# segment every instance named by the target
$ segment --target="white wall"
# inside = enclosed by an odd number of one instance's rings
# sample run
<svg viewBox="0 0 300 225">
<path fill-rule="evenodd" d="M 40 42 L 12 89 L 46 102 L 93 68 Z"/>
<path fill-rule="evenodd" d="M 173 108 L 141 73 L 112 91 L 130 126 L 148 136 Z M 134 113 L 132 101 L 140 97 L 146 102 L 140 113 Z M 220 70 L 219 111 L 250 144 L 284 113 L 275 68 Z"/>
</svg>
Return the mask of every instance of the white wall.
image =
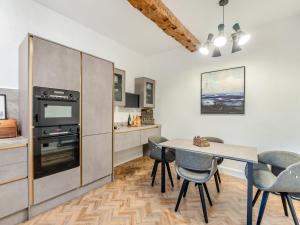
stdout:
<svg viewBox="0 0 300 225">
<path fill-rule="evenodd" d="M 191 138 L 196 135 L 221 137 L 228 143 L 252 146 L 257 146 L 259 151 L 281 149 L 300 152 L 300 43 L 300 33 L 297 29 L 300 25 L 300 17 L 292 17 L 279 22 L 275 20 L 273 24 L 266 25 L 251 31 L 253 38 L 244 51 L 233 54 L 228 54 L 219 58 L 215 58 L 200 56 L 198 52 L 193 54 L 182 48 L 152 56 L 146 61 L 147 73 L 153 75 L 157 81 L 156 120 L 162 124 L 162 134 L 170 138 L 182 137 Z M 246 65 L 246 115 L 200 115 L 200 74 L 204 72 Z M 224 166 L 236 169 L 242 173 L 243 165 L 225 162 Z"/>
</svg>

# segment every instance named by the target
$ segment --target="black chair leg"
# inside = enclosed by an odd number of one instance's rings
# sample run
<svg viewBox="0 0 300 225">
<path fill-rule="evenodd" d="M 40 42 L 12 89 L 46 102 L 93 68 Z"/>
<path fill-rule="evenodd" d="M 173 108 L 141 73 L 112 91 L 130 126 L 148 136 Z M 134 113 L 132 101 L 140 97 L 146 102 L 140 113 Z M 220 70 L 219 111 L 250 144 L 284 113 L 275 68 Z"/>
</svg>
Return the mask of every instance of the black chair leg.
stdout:
<svg viewBox="0 0 300 225">
<path fill-rule="evenodd" d="M 294 208 L 291 197 L 287 194 L 285 194 L 285 196 L 286 198 L 291 212 L 295 225 L 299 225 L 299 222 Z"/>
<path fill-rule="evenodd" d="M 260 225 L 263 217 L 266 205 L 268 200 L 269 194 L 270 193 L 265 191 L 264 190 L 263 195 L 260 208 L 259 211 L 259 213 L 257 221 L 257 225 Z"/>
<path fill-rule="evenodd" d="M 285 215 L 286 216 L 288 217 L 288 213 L 286 201 L 285 195 L 282 193 L 280 193 L 283 206 Z"/>
<path fill-rule="evenodd" d="M 177 212 L 181 201 L 183 195 L 187 184 L 188 184 L 189 181 L 185 180 L 184 180 L 182 185 L 181 188 L 178 198 L 175 209 L 175 212 Z"/>
<path fill-rule="evenodd" d="M 204 188 L 204 189 L 206 193 L 206 195 L 208 199 L 210 206 L 212 206 L 213 205 L 211 200 L 210 196 L 206 183 L 203 184 Z"/>
<path fill-rule="evenodd" d="M 208 218 L 206 206 L 204 195 L 203 186 L 204 185 L 200 184 L 198 185 L 200 197 L 203 211 L 204 216 L 206 224 L 207 222 L 208 224 Z"/>
<path fill-rule="evenodd" d="M 153 168 L 152 167 L 151 177 L 155 176 L 154 175 L 155 168 L 156 162 L 157 161 L 154 161 Z"/>
<path fill-rule="evenodd" d="M 151 186 L 155 185 L 154 184 L 155 179 L 156 175 L 159 162 L 157 161 L 155 161 L 153 171 L 152 181 Z"/>
<path fill-rule="evenodd" d="M 218 168 L 216 174 L 217 172 L 217 176 L 220 184 L 222 183 L 221 180 L 220 174 Z"/>
<path fill-rule="evenodd" d="M 261 190 L 258 189 L 252 202 L 252 207 L 254 207 L 261 193 Z"/>
<path fill-rule="evenodd" d="M 220 194 L 219 182 L 216 174 L 215 172 L 214 177 L 215 181 L 218 194 L 219 192 Z"/>
<path fill-rule="evenodd" d="M 174 188 L 174 183 L 173 182 L 172 175 L 169 163 L 166 163 L 166 165 L 168 173 L 172 188 Z"/>
<path fill-rule="evenodd" d="M 185 199 L 188 189 L 189 185 L 189 181 L 187 181 L 187 184 L 186 184 L 183 196 Z"/>
</svg>

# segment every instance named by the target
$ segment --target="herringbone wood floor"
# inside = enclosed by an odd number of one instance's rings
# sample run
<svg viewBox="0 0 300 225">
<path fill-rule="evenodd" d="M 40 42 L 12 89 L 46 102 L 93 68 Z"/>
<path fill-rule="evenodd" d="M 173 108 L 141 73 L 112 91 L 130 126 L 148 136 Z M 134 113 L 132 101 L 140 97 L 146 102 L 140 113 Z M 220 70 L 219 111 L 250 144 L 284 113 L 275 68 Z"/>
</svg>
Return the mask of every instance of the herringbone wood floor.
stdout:
<svg viewBox="0 0 300 225">
<path fill-rule="evenodd" d="M 146 158 L 141 158 L 116 168 L 115 173 L 115 181 L 89 193 L 79 198 L 66 203 L 35 218 L 22 225 L 137 225 L 141 224 L 146 225 L 169 225 L 173 224 L 188 225 L 205 224 L 200 203 L 198 190 L 191 184 L 186 198 L 182 202 L 180 206 L 179 212 L 175 213 L 174 209 L 180 188 L 181 181 L 177 181 L 174 170 L 172 170 L 175 183 L 174 191 L 170 189 L 169 180 L 167 180 L 167 189 L 165 194 L 160 194 L 160 174 L 157 175 L 156 183 L 154 187 L 150 187 L 150 174 L 152 167 L 152 161 Z M 209 181 L 208 186 L 214 205 L 208 209 L 209 219 L 209 225 L 238 225 L 245 224 L 246 218 L 246 181 L 236 178 L 222 175 L 222 180 L 221 193 L 217 194 L 214 181 Z M 268 204 L 262 224 L 269 225 L 293 225 L 292 219 L 284 216 L 280 198 L 276 196 L 271 195 Z M 256 221 L 258 208 L 260 201 L 254 209 L 254 225 Z M 296 211 L 300 216 L 300 206 L 299 202 L 295 202 Z"/>
</svg>

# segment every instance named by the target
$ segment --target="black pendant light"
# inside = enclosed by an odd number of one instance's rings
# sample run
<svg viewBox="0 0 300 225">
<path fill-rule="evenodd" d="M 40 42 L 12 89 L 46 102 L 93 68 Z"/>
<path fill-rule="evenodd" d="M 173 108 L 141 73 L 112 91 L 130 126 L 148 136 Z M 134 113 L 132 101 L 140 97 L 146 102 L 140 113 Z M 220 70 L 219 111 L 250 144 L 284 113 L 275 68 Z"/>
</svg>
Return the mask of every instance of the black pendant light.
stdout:
<svg viewBox="0 0 300 225">
<path fill-rule="evenodd" d="M 225 7 L 229 2 L 229 0 L 220 0 L 218 5 L 222 7 L 222 23 L 218 25 L 218 34 L 214 40 L 213 39 L 214 35 L 213 34 L 209 34 L 207 41 L 199 48 L 200 53 L 204 55 L 208 55 L 210 51 L 210 49 L 212 45 L 214 46 L 214 50 L 212 56 L 213 57 L 220 57 L 221 55 L 221 48 L 226 45 L 228 41 L 232 42 L 232 51 L 230 52 L 234 53 L 238 52 L 242 50 L 241 46 L 242 46 L 248 42 L 251 36 L 247 33 L 241 30 L 239 23 L 234 24 L 232 28 L 235 31 L 228 40 L 225 34 Z"/>
</svg>

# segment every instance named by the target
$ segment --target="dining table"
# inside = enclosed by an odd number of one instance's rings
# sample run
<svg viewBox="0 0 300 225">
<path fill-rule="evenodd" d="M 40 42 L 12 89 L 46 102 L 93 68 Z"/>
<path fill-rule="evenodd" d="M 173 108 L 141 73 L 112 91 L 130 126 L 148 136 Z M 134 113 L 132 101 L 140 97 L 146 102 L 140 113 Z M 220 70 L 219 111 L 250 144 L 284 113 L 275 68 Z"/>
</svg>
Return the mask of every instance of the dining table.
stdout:
<svg viewBox="0 0 300 225">
<path fill-rule="evenodd" d="M 165 194 L 165 169 L 166 165 L 165 154 L 167 148 L 172 149 L 178 149 L 190 152 L 197 152 L 207 154 L 216 157 L 222 157 L 222 158 L 246 163 L 248 167 L 247 172 L 247 225 L 252 225 L 253 209 L 252 211 L 253 188 L 253 164 L 258 163 L 258 156 L 256 147 L 242 146 L 239 145 L 225 144 L 210 142 L 208 147 L 201 147 L 194 145 L 192 139 L 174 139 L 158 144 L 161 148 L 161 157 L 162 161 L 161 166 L 161 192 Z"/>
</svg>

